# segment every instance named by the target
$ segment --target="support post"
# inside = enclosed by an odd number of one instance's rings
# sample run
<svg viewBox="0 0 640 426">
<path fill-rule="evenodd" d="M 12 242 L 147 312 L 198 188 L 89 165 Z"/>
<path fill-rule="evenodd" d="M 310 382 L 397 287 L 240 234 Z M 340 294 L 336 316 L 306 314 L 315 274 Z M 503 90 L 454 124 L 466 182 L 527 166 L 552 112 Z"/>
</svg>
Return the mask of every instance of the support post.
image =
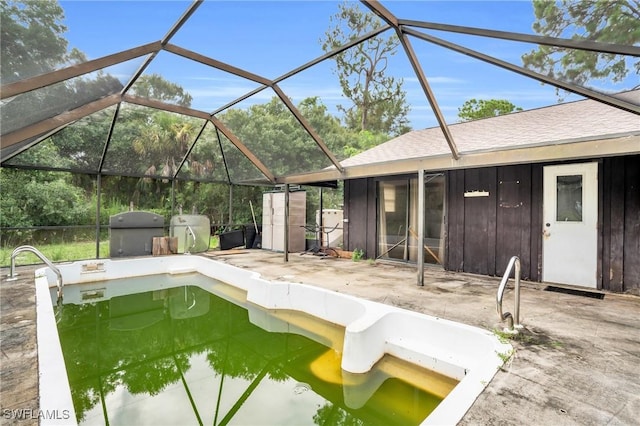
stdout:
<svg viewBox="0 0 640 426">
<path fill-rule="evenodd" d="M 425 170 L 421 169 L 418 172 L 418 210 L 417 214 L 418 224 L 418 239 L 417 262 L 417 286 L 424 286 L 424 251 L 425 219 Z"/>
<path fill-rule="evenodd" d="M 229 207 L 228 218 L 228 222 L 230 226 L 233 224 L 233 186 L 230 182 L 229 187 Z"/>
<path fill-rule="evenodd" d="M 171 184 L 171 216 L 174 216 L 175 214 L 175 179 L 172 179 Z"/>
<path fill-rule="evenodd" d="M 320 247 L 324 247 L 323 242 L 324 231 L 323 214 L 323 189 L 321 186 L 319 189 L 319 219 L 318 223 L 320 234 Z M 329 246 L 328 241 L 325 242 L 327 248 Z"/>
<path fill-rule="evenodd" d="M 284 190 L 285 198 L 284 222 L 284 261 L 288 263 L 289 241 L 289 184 L 285 184 Z"/>
<path fill-rule="evenodd" d="M 100 222 L 101 195 L 101 175 L 99 172 L 97 175 L 97 180 L 96 184 L 97 188 L 96 215 L 96 259 L 100 259 L 100 229 L 101 231 Z"/>
</svg>

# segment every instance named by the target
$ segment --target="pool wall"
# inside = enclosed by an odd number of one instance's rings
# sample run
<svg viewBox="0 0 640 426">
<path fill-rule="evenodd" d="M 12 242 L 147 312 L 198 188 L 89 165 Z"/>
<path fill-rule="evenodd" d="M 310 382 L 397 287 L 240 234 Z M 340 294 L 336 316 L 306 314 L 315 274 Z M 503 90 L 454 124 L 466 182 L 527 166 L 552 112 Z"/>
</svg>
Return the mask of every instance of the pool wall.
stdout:
<svg viewBox="0 0 640 426">
<path fill-rule="evenodd" d="M 39 405 L 40 411 L 43 415 L 40 421 L 40 425 L 67 425 L 75 421 L 76 417 L 69 383 L 55 318 L 54 310 L 49 289 L 50 283 L 55 287 L 56 279 L 55 274 L 52 282 L 45 274 L 45 269 L 38 269 L 36 273 L 36 333 L 38 352 L 39 394 Z M 45 268 L 47 272 L 51 272 L 49 268 Z"/>
<path fill-rule="evenodd" d="M 95 301 L 116 296 L 102 281 L 130 277 L 161 274 L 180 274 L 196 272 L 234 286 L 246 292 L 247 302 L 269 309 L 297 310 L 345 327 L 341 368 L 350 373 L 366 373 L 386 353 L 461 381 L 422 424 L 454 424 L 459 421 L 494 375 L 512 349 L 510 345 L 503 343 L 492 333 L 486 330 L 307 285 L 261 279 L 260 274 L 199 256 L 178 255 L 114 260 L 84 261 L 57 265 L 62 273 L 65 285 L 84 284 L 66 289 L 65 299 L 79 297 L 75 292 L 94 292 Z M 41 410 L 51 407 L 59 410 L 72 403 L 55 323 L 49 290 L 56 283 L 56 276 L 48 267 L 36 271 L 36 281 L 38 304 L 38 339 Z"/>
</svg>

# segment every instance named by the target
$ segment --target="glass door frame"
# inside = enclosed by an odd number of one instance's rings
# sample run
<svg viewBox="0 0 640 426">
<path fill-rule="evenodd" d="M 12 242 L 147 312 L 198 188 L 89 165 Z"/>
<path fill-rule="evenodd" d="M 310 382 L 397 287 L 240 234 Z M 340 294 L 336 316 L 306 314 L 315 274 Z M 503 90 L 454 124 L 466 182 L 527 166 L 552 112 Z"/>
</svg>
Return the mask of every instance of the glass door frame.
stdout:
<svg viewBox="0 0 640 426">
<path fill-rule="evenodd" d="M 384 258 L 386 260 L 409 262 L 409 248 L 407 244 L 410 235 L 408 227 L 411 212 L 410 205 L 411 182 L 418 179 L 412 176 L 393 176 L 395 177 L 380 178 L 376 180 L 376 259 Z M 385 202 L 385 208 L 389 201 L 385 191 L 381 193 L 384 189 L 384 184 L 394 184 L 394 204 L 399 187 L 405 189 L 404 218 L 402 226 L 404 233 L 390 234 L 382 229 L 388 229 L 387 219 L 382 224 L 382 215 L 383 207 L 381 203 Z M 404 236 L 404 238 L 392 242 L 390 247 L 388 243 L 384 242 L 385 252 L 381 249 L 383 237 L 386 242 L 389 236 L 394 236 L 397 238 Z M 401 247 L 402 253 L 402 258 L 397 256 L 393 257 L 389 255 L 394 249 L 397 253 L 397 247 Z M 394 208 L 399 207 L 396 202 Z"/>
<path fill-rule="evenodd" d="M 408 175 L 390 176 L 376 178 L 376 258 L 381 260 L 408 263 L 417 263 L 417 253 L 419 246 L 417 229 L 412 228 L 413 223 L 417 227 L 419 218 L 417 218 L 420 210 L 418 204 L 418 190 L 419 178 L 414 174 Z M 397 187 L 404 187 L 406 192 L 404 226 L 404 238 L 396 242 L 391 246 L 384 244 L 386 251 L 382 252 L 382 233 L 387 224 L 382 224 L 382 214 L 383 210 L 381 204 L 385 197 L 380 195 L 385 183 L 396 183 Z M 442 192 L 442 210 L 441 227 L 445 228 L 447 203 L 446 199 L 446 174 L 442 172 L 426 172 L 424 181 L 426 193 L 426 185 L 434 179 L 440 177 L 444 177 Z M 438 256 L 432 253 L 425 253 L 425 259 L 434 259 L 437 263 L 428 264 L 443 266 L 443 250 L 440 250 L 444 245 L 442 240 L 439 245 Z M 395 257 L 387 256 L 392 250 L 397 249 L 401 244 L 403 248 L 402 257 Z M 427 227 L 426 214 L 422 218 L 424 229 Z M 446 233 L 440 232 L 441 237 L 444 241 Z M 403 235 L 399 234 L 395 237 L 399 238 Z M 430 249 L 425 249 L 423 244 L 423 252 Z M 427 203 L 427 196 L 423 201 Z M 426 211 L 426 206 L 421 211 Z"/>
</svg>

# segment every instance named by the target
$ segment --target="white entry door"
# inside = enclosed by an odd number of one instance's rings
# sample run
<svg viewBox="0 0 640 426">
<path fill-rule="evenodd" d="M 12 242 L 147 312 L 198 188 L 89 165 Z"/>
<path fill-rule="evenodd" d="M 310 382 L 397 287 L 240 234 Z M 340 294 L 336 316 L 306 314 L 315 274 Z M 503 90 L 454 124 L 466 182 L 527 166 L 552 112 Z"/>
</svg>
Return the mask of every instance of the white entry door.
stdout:
<svg viewBox="0 0 640 426">
<path fill-rule="evenodd" d="M 543 230 L 543 256 L 542 275 L 543 281 L 597 288 L 597 206 L 598 202 L 597 163 L 586 163 L 544 167 Z"/>
</svg>

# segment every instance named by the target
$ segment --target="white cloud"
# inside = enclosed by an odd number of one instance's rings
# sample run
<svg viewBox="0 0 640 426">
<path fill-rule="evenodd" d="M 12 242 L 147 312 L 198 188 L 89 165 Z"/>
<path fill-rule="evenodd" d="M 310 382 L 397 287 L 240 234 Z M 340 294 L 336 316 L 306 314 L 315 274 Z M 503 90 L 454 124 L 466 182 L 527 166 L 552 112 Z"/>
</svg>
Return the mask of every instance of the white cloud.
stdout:
<svg viewBox="0 0 640 426">
<path fill-rule="evenodd" d="M 193 108 L 209 111 L 219 108 L 245 95 L 259 87 L 260 85 L 238 80 L 213 77 L 192 77 L 188 80 L 198 80 L 198 85 L 184 88 L 193 96 Z M 335 105 L 346 101 L 339 86 L 324 85 L 318 86 L 319 81 L 311 81 L 304 83 L 289 84 L 285 81 L 279 84 L 284 93 L 296 103 L 308 97 L 317 96 L 331 111 Z M 273 90 L 266 88 L 237 105 L 242 108 L 248 105 L 267 102 L 276 95 Z"/>
<path fill-rule="evenodd" d="M 426 77 L 429 84 L 466 84 L 467 82 L 466 80 L 452 77 L 444 76 L 437 76 L 431 77 L 427 75 Z M 419 81 L 417 77 L 411 76 L 413 77 L 403 77 L 404 81 L 407 82 L 419 84 Z"/>
</svg>

